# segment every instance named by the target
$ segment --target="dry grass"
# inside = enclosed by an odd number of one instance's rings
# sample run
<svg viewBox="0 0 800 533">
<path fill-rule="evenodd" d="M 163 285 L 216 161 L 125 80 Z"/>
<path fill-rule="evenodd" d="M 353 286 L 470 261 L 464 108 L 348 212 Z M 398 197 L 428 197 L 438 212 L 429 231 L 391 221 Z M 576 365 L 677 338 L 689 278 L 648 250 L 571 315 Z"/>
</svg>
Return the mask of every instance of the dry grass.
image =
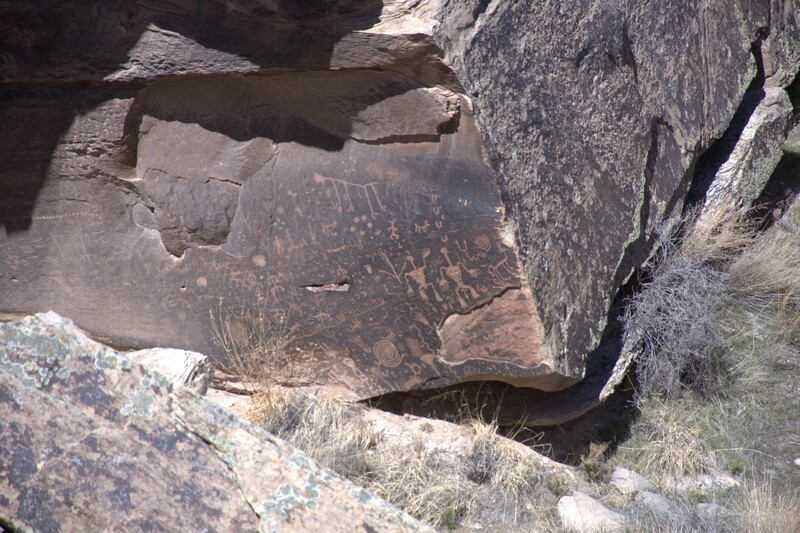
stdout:
<svg viewBox="0 0 800 533">
<path fill-rule="evenodd" d="M 697 408 L 685 400 L 673 400 L 668 402 L 653 396 L 642 402 L 642 416 L 634 428 L 633 438 L 620 448 L 620 454 L 635 466 L 635 470 L 656 481 L 665 481 L 700 475 L 707 471 L 711 460 L 711 455 L 696 424 Z"/>
<path fill-rule="evenodd" d="M 643 515 L 631 517 L 632 530 L 685 531 L 800 531 L 800 472 L 790 462 L 800 455 L 800 396 L 796 393 L 800 372 L 800 225 L 779 223 L 765 233 L 759 235 L 743 213 L 716 213 L 691 226 L 681 239 L 666 242 L 640 293 L 632 299 L 625 318 L 627 334 L 640 341 L 643 348 L 636 367 L 641 386 L 638 401 L 640 416 L 632 428 L 632 437 L 620 447 L 615 462 L 629 466 L 663 484 L 705 473 L 725 472 L 738 478 L 742 485 L 738 488 L 703 490 L 702 497 L 740 511 L 734 518 L 706 521 L 695 515 L 669 523 Z M 768 474 L 770 482 L 754 485 L 747 480 Z M 691 500 L 692 493 L 673 493 L 675 501 Z"/>
<path fill-rule="evenodd" d="M 520 516 L 530 509 L 530 503 L 538 489 L 543 488 L 543 482 L 548 475 L 537 455 L 517 442 L 498 436 L 496 422 L 487 423 L 479 419 L 472 419 L 466 423 L 474 433 L 469 456 L 469 468 L 466 476 L 476 483 L 488 485 L 488 490 L 493 493 L 493 498 L 498 514 L 504 523 L 516 523 Z"/>
<path fill-rule="evenodd" d="M 238 312 L 223 311 L 221 301 L 219 309 L 209 311 L 214 342 L 224 355 L 217 367 L 225 377 L 217 380 L 217 387 L 244 394 L 254 394 L 269 389 L 275 384 L 308 385 L 308 376 L 303 376 L 310 366 L 309 355 L 295 346 L 296 335 L 286 312 L 278 310 L 269 310 L 266 300 L 259 296 L 256 309 L 243 309 Z M 261 397 L 261 403 L 269 398 Z"/>
<path fill-rule="evenodd" d="M 403 445 L 392 445 L 372 455 L 370 462 L 371 471 L 364 485 L 378 496 L 396 505 L 413 516 L 436 527 L 446 526 L 450 530 L 469 517 L 474 510 L 477 502 L 476 494 L 473 487 L 463 483 L 454 476 L 442 476 L 432 467 L 429 455 L 423 442 L 415 440 L 411 446 Z"/>
<path fill-rule="evenodd" d="M 544 481 L 558 479 L 558 474 L 548 469 L 539 456 L 524 445 L 497 435 L 497 425 L 474 419 L 465 420 L 461 429 L 453 429 L 465 438 L 458 448 L 441 448 L 442 438 L 434 445 L 422 434 L 405 435 L 400 438 L 387 438 L 366 415 L 366 407 L 344 401 L 275 388 L 252 396 L 253 406 L 248 415 L 251 420 L 295 446 L 324 466 L 353 481 L 419 519 L 439 528 L 469 527 L 479 517 L 480 523 L 508 531 L 526 531 L 550 520 L 556 499 Z M 566 490 L 566 481 L 558 484 Z"/>
<path fill-rule="evenodd" d="M 744 494 L 741 503 L 740 522 L 741 530 L 750 533 L 796 533 L 800 531 L 800 493 L 796 491 L 775 493 L 770 482 L 750 485 Z"/>
</svg>

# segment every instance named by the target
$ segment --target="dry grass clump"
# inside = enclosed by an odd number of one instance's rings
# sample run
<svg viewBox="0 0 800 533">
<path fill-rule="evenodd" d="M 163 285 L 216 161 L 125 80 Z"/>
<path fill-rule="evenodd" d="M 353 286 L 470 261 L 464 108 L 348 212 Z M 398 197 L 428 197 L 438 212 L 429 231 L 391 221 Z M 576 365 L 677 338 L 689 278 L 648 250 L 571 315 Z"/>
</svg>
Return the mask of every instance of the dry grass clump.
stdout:
<svg viewBox="0 0 800 533">
<path fill-rule="evenodd" d="M 497 424 L 470 419 L 461 428 L 454 426 L 459 444 L 451 447 L 446 439 L 438 438 L 434 443 L 423 433 L 399 434 L 381 432 L 371 417 L 366 416 L 367 407 L 346 401 L 275 388 L 252 395 L 253 406 L 247 415 L 251 420 L 295 446 L 324 466 L 362 486 L 419 519 L 439 528 L 467 527 L 479 515 L 480 522 L 511 531 L 526 531 L 555 504 L 555 499 L 544 480 L 553 480 L 559 475 L 549 470 L 536 453 L 519 443 L 496 435 Z"/>
<path fill-rule="evenodd" d="M 411 445 L 386 442 L 373 423 L 365 418 L 366 407 L 346 401 L 296 392 L 279 394 L 276 389 L 256 394 L 253 398 L 253 407 L 248 415 L 251 420 L 298 448 L 324 466 L 362 486 L 419 519 L 437 527 L 454 526 L 468 517 L 476 502 L 474 489 L 452 476 L 442 475 L 437 470 L 430 454 L 422 442 L 416 439 Z"/>
<path fill-rule="evenodd" d="M 240 379 L 245 387 L 252 391 L 271 382 L 286 358 L 286 354 L 291 343 L 286 327 L 285 317 L 270 319 L 262 309 L 253 313 L 243 312 L 236 315 L 216 315 L 210 311 L 212 329 L 216 345 L 224 351 L 225 361 L 220 367 L 225 372 Z"/>
<path fill-rule="evenodd" d="M 469 454 L 467 478 L 479 484 L 486 484 L 488 489 L 493 495 L 493 502 L 503 523 L 515 523 L 523 512 L 527 510 L 535 492 L 543 486 L 543 482 L 548 476 L 536 454 L 515 441 L 501 437 L 497 433 L 497 421 L 487 423 L 478 419 L 472 419 L 466 423 L 474 434 Z"/>
<path fill-rule="evenodd" d="M 455 476 L 443 476 L 432 467 L 431 459 L 423 442 L 416 440 L 410 445 L 391 445 L 373 454 L 370 459 L 370 474 L 363 480 L 364 486 L 380 497 L 399 507 L 419 519 L 436 527 L 454 528 L 474 511 L 477 501 L 474 488 L 461 482 Z"/>
<path fill-rule="evenodd" d="M 674 400 L 667 402 L 655 396 L 643 400 L 641 407 L 642 416 L 633 429 L 633 437 L 619 449 L 620 456 L 626 459 L 635 466 L 635 470 L 657 481 L 665 481 L 697 476 L 708 471 L 712 457 L 695 419 L 698 415 L 698 409 L 686 400 Z"/>
<path fill-rule="evenodd" d="M 364 407 L 350 402 L 321 396 L 292 393 L 279 394 L 273 390 L 257 393 L 252 400 L 252 407 L 247 416 L 253 421 L 301 450 L 324 466 L 351 480 L 359 480 L 371 472 L 370 453 L 380 441 L 380 434 L 373 425 L 363 420 Z"/>
<path fill-rule="evenodd" d="M 741 530 L 750 533 L 797 533 L 800 529 L 800 494 L 797 490 L 786 492 L 775 493 L 770 483 L 751 484 L 744 494 L 741 503 L 740 522 Z"/>
</svg>

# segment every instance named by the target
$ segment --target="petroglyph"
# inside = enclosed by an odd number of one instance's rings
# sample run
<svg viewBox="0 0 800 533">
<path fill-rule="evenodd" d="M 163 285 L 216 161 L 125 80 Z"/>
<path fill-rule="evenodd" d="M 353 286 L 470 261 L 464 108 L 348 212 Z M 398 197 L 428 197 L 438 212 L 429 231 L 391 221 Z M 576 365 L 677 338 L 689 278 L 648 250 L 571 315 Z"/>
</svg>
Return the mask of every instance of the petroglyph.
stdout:
<svg viewBox="0 0 800 533">
<path fill-rule="evenodd" d="M 443 247 L 440 251 L 448 265 L 440 268 L 441 277 L 438 285 L 446 291 L 450 285 L 446 278 L 450 278 L 455 284 L 456 293 L 461 306 L 465 307 L 467 303 L 464 298 L 475 300 L 480 296 L 473 288 L 465 283 L 462 276 L 462 267 L 469 277 L 474 279 L 479 276 L 478 270 L 464 267 L 461 261 L 455 264 L 451 261 L 449 253 L 447 248 Z"/>
<path fill-rule="evenodd" d="M 84 186 L 72 169 L 98 165 L 88 150 L 73 166 L 54 169 L 66 175 L 48 181 L 41 197 L 49 199 L 33 215 L 29 232 L 0 236 L 0 291 L 4 310 L 62 305 L 60 310 L 91 331 L 130 346 L 163 344 L 225 356 L 214 341 L 211 315 L 228 321 L 247 335 L 257 332 L 261 321 L 284 317 L 295 347 L 303 354 L 304 379 L 353 391 L 354 396 L 363 398 L 388 391 L 453 383 L 464 377 L 438 357 L 442 342 L 436 330 L 449 315 L 467 314 L 520 282 L 514 250 L 501 240 L 502 215 L 495 180 L 482 158 L 476 132 L 446 134 L 442 143 L 372 145 L 346 141 L 330 146 L 326 136 L 272 105 L 265 107 L 249 83 L 270 91 L 270 80 L 233 79 L 166 81 L 177 92 L 157 88 L 140 93 L 138 105 L 149 112 L 145 121 L 130 124 L 132 138 L 147 138 L 143 149 L 125 156 L 136 159 L 123 188 L 118 180 L 94 180 Z M 167 135 L 172 132 L 196 132 L 205 144 L 195 145 L 193 135 Z M 462 114 L 459 128 L 475 128 L 469 115 Z M 251 101 L 232 102 L 231 94 L 247 94 Z M 487 353 L 471 344 L 465 357 Z M 85 204 L 75 204 L 70 198 L 86 198 Z M 98 138 L 113 130 L 94 131 Z"/>
<path fill-rule="evenodd" d="M 389 339 L 383 339 L 374 344 L 372 351 L 375 356 L 384 366 L 395 367 L 399 365 L 403 358 L 395 344 Z"/>
<path fill-rule="evenodd" d="M 332 206 L 340 213 L 352 213 L 355 211 L 350 191 L 353 190 L 366 200 L 372 220 L 378 218 L 378 213 L 373 205 L 373 199 L 377 207 L 381 212 L 386 210 L 386 206 L 381 201 L 378 187 L 378 183 L 374 182 L 363 184 L 355 183 L 342 179 L 323 176 L 315 172 L 313 178 L 315 183 L 331 186 L 336 199 Z M 347 202 L 346 208 L 343 201 Z"/>
</svg>

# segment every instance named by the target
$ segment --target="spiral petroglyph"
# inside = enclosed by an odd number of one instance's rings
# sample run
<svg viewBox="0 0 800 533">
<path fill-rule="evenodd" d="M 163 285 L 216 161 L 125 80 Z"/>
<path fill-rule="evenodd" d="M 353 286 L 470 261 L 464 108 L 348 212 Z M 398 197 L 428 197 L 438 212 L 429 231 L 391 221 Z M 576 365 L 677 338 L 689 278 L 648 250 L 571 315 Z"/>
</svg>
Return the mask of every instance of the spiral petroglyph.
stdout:
<svg viewBox="0 0 800 533">
<path fill-rule="evenodd" d="M 491 241 L 487 236 L 482 234 L 483 235 L 478 235 L 475 239 L 475 244 L 480 250 L 484 252 L 488 252 L 491 248 Z"/>
<path fill-rule="evenodd" d="M 383 339 L 373 345 L 373 353 L 378 360 L 385 366 L 394 367 L 398 366 L 401 361 L 402 357 L 398 349 L 394 343 L 387 339 Z"/>
</svg>

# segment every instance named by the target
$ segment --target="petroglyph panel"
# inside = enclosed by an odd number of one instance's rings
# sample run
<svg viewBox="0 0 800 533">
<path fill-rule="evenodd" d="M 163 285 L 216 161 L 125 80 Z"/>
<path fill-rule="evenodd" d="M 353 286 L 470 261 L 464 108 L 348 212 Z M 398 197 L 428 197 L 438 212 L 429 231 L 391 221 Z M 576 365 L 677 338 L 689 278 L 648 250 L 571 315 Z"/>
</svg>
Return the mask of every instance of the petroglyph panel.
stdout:
<svg viewBox="0 0 800 533">
<path fill-rule="evenodd" d="M 445 89 L 421 89 L 396 73 L 295 74 L 258 78 L 217 77 L 161 81 L 135 93 L 114 96 L 76 116 L 73 125 L 54 141 L 57 151 L 83 143 L 83 150 L 49 166 L 26 229 L 13 232 L 7 218 L 0 240 L 0 287 L 3 312 L 59 311 L 102 339 L 124 346 L 175 346 L 225 356 L 214 335 L 222 332 L 251 344 L 277 337 L 290 341 L 285 380 L 335 386 L 360 399 L 386 392 L 438 386 L 487 377 L 548 389 L 564 387 L 575 379 L 558 374 L 542 348 L 538 315 L 521 279 L 515 250 L 503 239 L 503 215 L 497 187 L 486 162 L 468 105 Z M 68 104 L 75 94 L 68 91 L 43 95 L 20 90 L 10 95 L 37 109 L 39 117 Z M 399 125 L 377 111 L 393 108 L 401 94 L 424 107 Z M 337 103 L 328 114 L 303 112 L 299 97 L 313 86 L 321 100 Z M 48 156 L 44 149 L 19 155 L 32 161 Z M 125 128 L 107 128 L 110 115 L 125 124 Z M 522 335 L 519 342 L 508 342 L 508 336 Z"/>
</svg>

